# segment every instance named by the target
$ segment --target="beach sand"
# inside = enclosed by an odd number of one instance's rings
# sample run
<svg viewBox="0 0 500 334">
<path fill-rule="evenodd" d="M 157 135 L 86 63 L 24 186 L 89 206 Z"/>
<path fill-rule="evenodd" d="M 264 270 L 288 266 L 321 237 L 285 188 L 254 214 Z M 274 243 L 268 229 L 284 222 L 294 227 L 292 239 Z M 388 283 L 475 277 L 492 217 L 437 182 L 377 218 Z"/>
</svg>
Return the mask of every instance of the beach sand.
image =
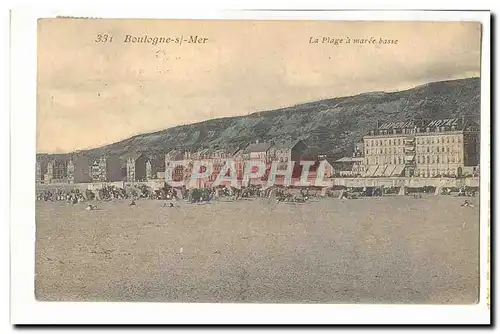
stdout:
<svg viewBox="0 0 500 334">
<path fill-rule="evenodd" d="M 136 207 L 128 207 L 128 201 L 100 202 L 96 211 L 85 211 L 86 203 L 72 205 L 61 202 L 36 202 L 36 259 L 35 296 L 39 300 L 79 301 L 219 302 L 304 303 L 444 303 L 468 304 L 477 302 L 479 283 L 479 198 L 470 199 L 476 207 L 461 207 L 464 197 L 430 195 L 421 199 L 399 196 L 347 200 L 314 198 L 310 202 L 301 204 L 279 203 L 265 199 L 253 199 L 230 202 L 221 200 L 202 205 L 179 202 L 179 207 L 163 207 L 163 201 L 139 200 Z"/>
</svg>

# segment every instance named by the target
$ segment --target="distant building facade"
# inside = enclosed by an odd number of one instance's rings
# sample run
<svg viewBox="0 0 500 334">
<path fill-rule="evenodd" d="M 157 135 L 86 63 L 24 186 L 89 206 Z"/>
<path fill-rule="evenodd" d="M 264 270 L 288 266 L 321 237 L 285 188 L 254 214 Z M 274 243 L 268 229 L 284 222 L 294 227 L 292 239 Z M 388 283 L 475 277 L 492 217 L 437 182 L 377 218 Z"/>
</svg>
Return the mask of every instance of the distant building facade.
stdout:
<svg viewBox="0 0 500 334">
<path fill-rule="evenodd" d="M 133 154 L 127 157 L 127 169 L 126 182 L 141 182 L 147 180 L 147 164 L 148 160 L 149 160 L 147 156 L 141 153 Z"/>
<path fill-rule="evenodd" d="M 333 166 L 335 172 L 335 176 L 346 177 L 358 177 L 364 175 L 364 158 L 359 156 L 352 157 L 344 157 L 340 159 L 334 161 Z"/>
<path fill-rule="evenodd" d="M 42 183 L 45 181 L 45 177 L 47 173 L 48 166 L 48 162 L 46 158 L 44 157 L 37 157 L 36 160 L 36 182 L 38 183 Z"/>
<path fill-rule="evenodd" d="M 157 179 L 163 179 L 165 174 L 165 158 L 159 155 L 151 155 L 148 160 L 146 164 L 146 176 L 148 180 Z"/>
<path fill-rule="evenodd" d="M 362 141 L 355 143 L 353 154 L 353 157 L 363 157 L 364 155 L 364 145 L 363 141 Z"/>
<path fill-rule="evenodd" d="M 91 161 L 90 168 L 90 175 L 92 182 L 105 182 L 106 180 L 106 160 L 105 156 L 100 158 L 94 159 Z"/>
<path fill-rule="evenodd" d="M 122 169 L 122 163 L 118 155 L 111 154 L 113 155 L 106 155 L 99 158 L 89 159 L 90 167 L 90 177 L 93 182 L 108 182 L 123 181 L 124 177 Z M 86 168 L 87 160 L 84 158 L 80 158 L 82 159 L 79 163 L 81 170 L 79 174 L 82 180 L 87 179 L 86 172 Z M 75 164 L 75 173 L 78 167 Z"/>
<path fill-rule="evenodd" d="M 428 177 L 451 176 L 462 176 L 472 174 L 479 164 L 479 126 L 474 120 L 463 118 L 426 121 L 390 122 L 382 124 L 363 138 L 364 146 L 364 156 L 365 176 L 369 177 L 386 176 L 410 176 Z"/>
<path fill-rule="evenodd" d="M 106 165 L 105 163 L 106 177 L 106 181 L 109 182 L 123 181 L 124 180 L 124 176 L 121 169 L 122 164 L 121 160 L 119 156 L 115 154 L 110 154 L 112 155 L 108 155 L 105 157 Z"/>
<path fill-rule="evenodd" d="M 85 183 L 92 182 L 91 167 L 91 159 L 87 156 L 83 155 L 79 155 L 74 157 L 71 161 L 71 166 L 67 166 L 70 171 L 72 169 L 72 173 L 70 172 L 70 180 L 72 180 L 72 183 Z"/>
<path fill-rule="evenodd" d="M 296 165 L 299 165 L 301 158 L 303 154 L 309 147 L 301 140 L 297 140 L 293 142 L 278 143 L 273 145 L 269 148 L 269 160 L 278 162 L 286 165 L 289 161 L 294 161 Z"/>
<path fill-rule="evenodd" d="M 258 139 L 256 142 L 248 145 L 242 153 L 243 160 L 250 161 L 257 161 L 261 162 L 266 163 L 270 161 L 269 150 L 273 143 L 265 142 L 260 142 Z"/>
<path fill-rule="evenodd" d="M 174 149 L 165 154 L 165 177 L 164 175 L 165 182 L 174 181 L 178 182 L 184 180 L 184 175 L 186 168 L 186 151 L 178 149 Z"/>
</svg>

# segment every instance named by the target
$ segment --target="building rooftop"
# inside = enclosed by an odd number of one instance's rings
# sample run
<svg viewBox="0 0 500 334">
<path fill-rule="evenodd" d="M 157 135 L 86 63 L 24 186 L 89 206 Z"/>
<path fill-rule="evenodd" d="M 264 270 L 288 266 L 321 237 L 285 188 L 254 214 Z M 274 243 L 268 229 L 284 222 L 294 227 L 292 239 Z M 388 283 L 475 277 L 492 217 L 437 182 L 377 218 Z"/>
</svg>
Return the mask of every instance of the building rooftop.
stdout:
<svg viewBox="0 0 500 334">
<path fill-rule="evenodd" d="M 365 159 L 362 157 L 344 157 L 334 161 L 338 163 L 356 162 L 361 162 Z"/>
<path fill-rule="evenodd" d="M 248 145 L 244 151 L 244 153 L 261 152 L 266 152 L 271 146 L 271 144 L 266 142 L 261 142 L 263 143 L 253 143 Z"/>
<path fill-rule="evenodd" d="M 171 160 L 183 160 L 184 158 L 184 151 L 178 149 L 174 149 L 170 151 L 167 154 Z"/>
<path fill-rule="evenodd" d="M 301 159 L 307 159 L 316 158 L 319 156 L 320 148 L 317 146 L 308 146 L 301 154 Z"/>
<path fill-rule="evenodd" d="M 370 131 L 367 135 L 380 135 L 403 134 L 416 134 L 420 133 L 424 134 L 428 132 L 438 132 L 461 131 L 479 131 L 479 125 L 473 117 L 462 117 L 460 118 L 437 119 L 431 120 L 412 120 L 404 122 L 388 122 L 377 124 L 377 128 Z"/>
</svg>

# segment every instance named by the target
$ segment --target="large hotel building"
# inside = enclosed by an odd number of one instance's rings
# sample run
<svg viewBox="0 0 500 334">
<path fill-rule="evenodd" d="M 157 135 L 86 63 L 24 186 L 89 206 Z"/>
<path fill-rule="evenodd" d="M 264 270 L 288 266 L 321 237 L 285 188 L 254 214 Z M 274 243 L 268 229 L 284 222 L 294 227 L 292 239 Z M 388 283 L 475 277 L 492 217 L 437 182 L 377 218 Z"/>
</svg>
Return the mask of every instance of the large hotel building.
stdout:
<svg viewBox="0 0 500 334">
<path fill-rule="evenodd" d="M 465 118 L 448 119 L 427 121 L 389 122 L 381 124 L 367 135 L 363 139 L 365 154 L 364 161 L 366 177 L 388 176 L 427 177 L 452 176 L 472 176 L 478 171 L 479 159 L 479 124 L 473 120 Z"/>
</svg>

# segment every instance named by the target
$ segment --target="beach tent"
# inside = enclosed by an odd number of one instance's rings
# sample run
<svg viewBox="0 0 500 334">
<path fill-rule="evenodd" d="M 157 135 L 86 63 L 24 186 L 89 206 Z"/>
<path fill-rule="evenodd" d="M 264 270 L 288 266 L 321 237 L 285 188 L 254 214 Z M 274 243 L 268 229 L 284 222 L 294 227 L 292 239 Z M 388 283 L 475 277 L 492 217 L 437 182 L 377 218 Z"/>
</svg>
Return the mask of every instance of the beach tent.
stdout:
<svg viewBox="0 0 500 334">
<path fill-rule="evenodd" d="M 396 167 L 396 165 L 389 165 L 384 172 L 384 176 L 391 176 L 393 173 Z"/>
<path fill-rule="evenodd" d="M 365 175 L 366 177 L 370 177 L 373 176 L 378 167 L 378 165 L 372 166 L 374 165 L 370 166 L 369 167 Z"/>
<path fill-rule="evenodd" d="M 384 172 L 386 168 L 386 166 L 379 165 L 377 169 L 374 174 L 374 176 L 383 176 Z"/>
<path fill-rule="evenodd" d="M 392 174 L 392 176 L 401 176 L 402 172 L 403 173 L 405 166 L 406 165 L 396 165 L 396 166 Z"/>
</svg>

